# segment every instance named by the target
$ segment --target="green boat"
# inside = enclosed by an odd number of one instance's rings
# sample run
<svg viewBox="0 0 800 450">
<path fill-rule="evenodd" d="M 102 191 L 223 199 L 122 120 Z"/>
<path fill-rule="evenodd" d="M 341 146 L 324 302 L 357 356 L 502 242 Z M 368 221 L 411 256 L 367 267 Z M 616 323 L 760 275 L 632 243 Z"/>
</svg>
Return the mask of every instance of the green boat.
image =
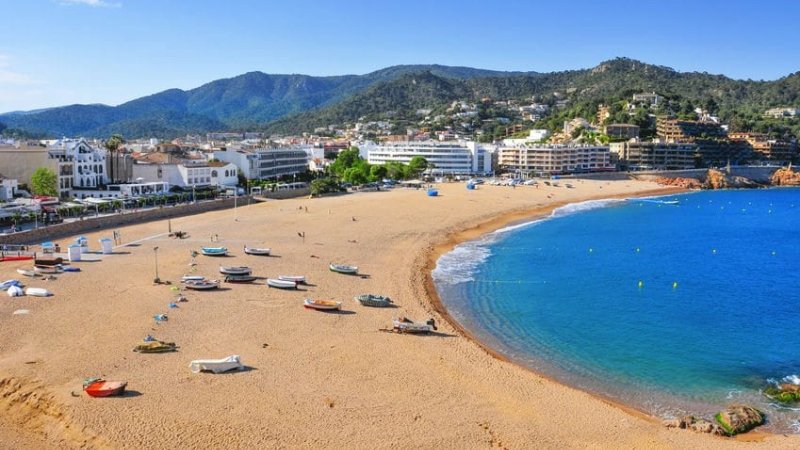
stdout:
<svg viewBox="0 0 800 450">
<path fill-rule="evenodd" d="M 364 306 L 375 307 L 388 307 L 393 305 L 392 300 L 388 297 L 372 294 L 364 294 L 353 297 Z"/>
</svg>

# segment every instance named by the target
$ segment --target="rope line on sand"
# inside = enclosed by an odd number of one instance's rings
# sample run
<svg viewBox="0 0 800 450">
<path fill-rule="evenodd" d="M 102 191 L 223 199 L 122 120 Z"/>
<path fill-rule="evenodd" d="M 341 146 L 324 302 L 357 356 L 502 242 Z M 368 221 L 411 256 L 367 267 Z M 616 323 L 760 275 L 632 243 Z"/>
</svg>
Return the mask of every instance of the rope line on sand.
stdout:
<svg viewBox="0 0 800 450">
<path fill-rule="evenodd" d="M 149 240 L 169 235 L 169 233 L 161 233 L 154 235 L 143 238 L 123 244 L 117 246 L 111 247 L 114 249 L 120 248 L 128 246 Z"/>
</svg>

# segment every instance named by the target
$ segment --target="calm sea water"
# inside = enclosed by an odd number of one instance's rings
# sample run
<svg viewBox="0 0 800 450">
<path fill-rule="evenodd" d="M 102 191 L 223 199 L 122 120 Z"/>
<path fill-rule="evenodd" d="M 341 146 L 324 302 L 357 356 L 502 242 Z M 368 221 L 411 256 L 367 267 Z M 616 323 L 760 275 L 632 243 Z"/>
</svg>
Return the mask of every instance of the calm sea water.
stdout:
<svg viewBox="0 0 800 450">
<path fill-rule="evenodd" d="M 800 432 L 800 412 L 772 404 L 758 391 L 767 384 L 800 374 L 800 189 L 772 189 L 766 190 L 710 191 L 652 199 L 612 200 L 571 205 L 555 211 L 551 218 L 494 232 L 477 241 L 465 243 L 440 258 L 433 275 L 442 300 L 453 316 L 481 339 L 514 360 L 578 388 L 605 395 L 661 417 L 672 417 L 687 413 L 712 415 L 728 403 L 747 402 L 768 411 L 769 429 L 782 432 Z"/>
</svg>

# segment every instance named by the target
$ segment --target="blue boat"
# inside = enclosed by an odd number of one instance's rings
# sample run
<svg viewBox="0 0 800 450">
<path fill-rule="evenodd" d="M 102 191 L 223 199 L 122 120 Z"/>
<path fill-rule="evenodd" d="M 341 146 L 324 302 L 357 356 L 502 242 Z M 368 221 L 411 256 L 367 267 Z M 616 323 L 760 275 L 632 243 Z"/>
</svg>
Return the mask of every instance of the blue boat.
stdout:
<svg viewBox="0 0 800 450">
<path fill-rule="evenodd" d="M 206 256 L 227 256 L 229 250 L 225 247 L 201 247 L 201 253 Z"/>
<path fill-rule="evenodd" d="M 427 194 L 429 197 L 433 197 L 438 196 L 438 190 L 431 188 L 429 188 L 427 192 Z"/>
</svg>

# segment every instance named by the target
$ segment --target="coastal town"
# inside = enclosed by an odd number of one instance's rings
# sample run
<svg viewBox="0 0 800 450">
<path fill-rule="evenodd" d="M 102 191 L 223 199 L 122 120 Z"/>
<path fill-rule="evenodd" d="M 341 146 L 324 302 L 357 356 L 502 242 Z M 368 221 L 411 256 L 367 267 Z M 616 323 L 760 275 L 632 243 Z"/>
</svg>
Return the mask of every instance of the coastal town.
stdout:
<svg viewBox="0 0 800 450">
<path fill-rule="evenodd" d="M 525 130 L 519 125 L 508 127 L 505 138 L 488 141 L 474 130 L 481 105 L 455 101 L 448 109 L 448 115 L 429 116 L 430 110 L 418 110 L 420 120 L 416 127 L 407 127 L 404 134 L 391 134 L 398 129 L 392 121 L 361 121 L 338 127 L 333 125 L 297 136 L 270 136 L 260 132 L 213 132 L 165 141 L 154 138 L 124 140 L 123 136 L 39 140 L 6 138 L 0 142 L 0 225 L 6 233 L 89 215 L 223 197 L 285 191 L 307 196 L 310 181 L 330 175 L 328 168 L 342 151 L 357 147 L 359 157 L 371 165 L 408 164 L 415 158 L 424 158 L 425 170 L 415 174 L 429 181 L 465 180 L 477 177 L 498 177 L 511 186 L 535 178 L 583 176 L 613 172 L 658 172 L 727 166 L 786 166 L 798 157 L 797 138 L 784 139 L 757 132 L 735 132 L 705 109 L 695 108 L 692 120 L 654 114 L 663 97 L 654 92 L 634 94 L 622 107 L 623 117 L 647 111 L 647 120 L 655 125 L 653 137 L 644 138 L 638 125 L 611 122 L 611 107 L 600 103 L 595 117 L 566 119 L 558 131 L 533 128 Z M 565 102 L 521 104 L 513 100 L 493 101 L 485 98 L 484 102 L 530 124 L 537 124 L 553 110 L 565 106 Z M 55 174 L 56 192 L 38 192 L 32 181 L 37 170 Z M 765 109 L 765 118 L 794 120 L 800 113 L 799 108 Z M 360 180 L 378 186 L 387 177 Z M 509 123 L 509 118 L 495 117 L 490 122 Z"/>
</svg>

